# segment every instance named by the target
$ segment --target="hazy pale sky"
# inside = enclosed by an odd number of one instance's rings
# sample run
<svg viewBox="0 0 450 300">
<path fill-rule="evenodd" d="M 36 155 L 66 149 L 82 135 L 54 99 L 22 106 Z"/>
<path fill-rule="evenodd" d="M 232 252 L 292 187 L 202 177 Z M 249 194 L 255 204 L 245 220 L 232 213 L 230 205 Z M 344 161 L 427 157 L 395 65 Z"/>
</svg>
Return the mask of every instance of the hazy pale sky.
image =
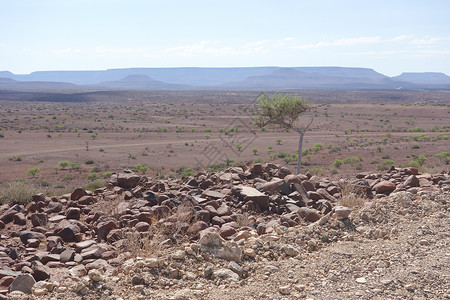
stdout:
<svg viewBox="0 0 450 300">
<path fill-rule="evenodd" d="M 150 0 L 0 0 L 0 70 L 8 70 L 16 74 L 42 70 L 83 70 L 136 67 L 188 67 L 275 66 L 331 66 L 368 67 L 389 76 L 398 75 L 402 72 L 420 72 L 429 71 L 450 73 L 450 0 L 313 0 L 303 1 L 263 0 L 191 1 Z"/>
</svg>

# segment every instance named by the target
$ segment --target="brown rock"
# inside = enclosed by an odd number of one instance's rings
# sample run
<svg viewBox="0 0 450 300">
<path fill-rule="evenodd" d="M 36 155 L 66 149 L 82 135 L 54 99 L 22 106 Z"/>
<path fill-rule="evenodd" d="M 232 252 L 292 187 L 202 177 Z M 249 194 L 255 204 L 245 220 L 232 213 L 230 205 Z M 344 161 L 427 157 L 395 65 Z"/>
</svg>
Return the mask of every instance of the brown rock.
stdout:
<svg viewBox="0 0 450 300">
<path fill-rule="evenodd" d="M 104 221 L 106 222 L 99 223 L 97 227 L 97 241 L 106 240 L 108 234 L 111 230 L 119 228 L 118 227 L 118 225 L 113 221 Z"/>
<path fill-rule="evenodd" d="M 81 213 L 81 209 L 80 208 L 72 207 L 68 209 L 67 208 L 66 217 L 68 219 L 72 219 L 79 220 L 80 218 Z"/>
<path fill-rule="evenodd" d="M 408 187 L 419 187 L 419 180 L 415 175 L 411 175 L 405 180 L 404 185 Z"/>
<path fill-rule="evenodd" d="M 50 268 L 49 268 L 45 266 L 39 261 L 33 261 L 31 266 L 32 272 L 31 276 L 32 275 L 36 281 L 40 281 L 45 280 L 49 278 L 51 273 Z"/>
<path fill-rule="evenodd" d="M 297 212 L 297 214 L 300 218 L 306 220 L 304 221 L 314 222 L 318 221 L 321 217 L 320 213 L 317 210 L 305 207 L 301 207 Z"/>
<path fill-rule="evenodd" d="M 26 225 L 26 218 L 24 214 L 20 212 L 16 214 L 13 217 L 14 224 L 22 225 Z"/>
<path fill-rule="evenodd" d="M 135 229 L 139 232 L 145 232 L 149 231 L 150 227 L 150 224 L 146 222 L 139 222 L 135 225 Z"/>
<path fill-rule="evenodd" d="M 78 200 L 82 197 L 88 194 L 83 188 L 78 188 L 76 189 L 72 192 L 72 193 L 70 197 L 71 200 Z"/>
<path fill-rule="evenodd" d="M 47 225 L 48 221 L 48 215 L 45 213 L 34 213 L 30 215 L 30 219 L 33 226 L 34 227 L 35 227 L 39 226 L 44 227 Z"/>
<path fill-rule="evenodd" d="M 382 181 L 378 183 L 372 188 L 376 191 L 376 192 L 381 194 L 384 193 L 389 193 L 395 190 L 396 189 L 396 185 L 393 183 L 389 181 Z"/>
</svg>

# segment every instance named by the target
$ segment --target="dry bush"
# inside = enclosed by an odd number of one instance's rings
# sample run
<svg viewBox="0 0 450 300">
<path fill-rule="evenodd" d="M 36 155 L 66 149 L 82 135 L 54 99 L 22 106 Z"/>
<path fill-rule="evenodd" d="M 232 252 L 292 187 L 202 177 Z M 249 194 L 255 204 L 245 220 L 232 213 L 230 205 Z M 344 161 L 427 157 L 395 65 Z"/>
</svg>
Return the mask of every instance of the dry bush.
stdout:
<svg viewBox="0 0 450 300">
<path fill-rule="evenodd" d="M 357 208 L 361 207 L 366 200 L 367 198 L 363 191 L 362 190 L 354 185 L 348 182 L 346 182 L 341 188 L 342 191 L 341 194 L 342 195 L 338 202 L 339 202 L 339 205 L 345 206 L 351 208 Z"/>
<path fill-rule="evenodd" d="M 135 257 L 148 257 L 157 256 L 165 250 L 168 246 L 180 244 L 190 239 L 186 232 L 188 226 L 196 221 L 193 204 L 188 201 L 183 201 L 170 216 L 163 216 L 163 219 L 152 218 L 149 231 L 140 233 L 132 229 L 125 233 L 124 236 L 126 242 L 123 243 L 123 250 L 128 251 Z"/>
<path fill-rule="evenodd" d="M 32 196 L 40 191 L 35 185 L 26 183 L 21 181 L 13 182 L 9 183 L 2 187 L 0 187 L 0 204 L 17 203 L 25 204 L 32 201 Z"/>
</svg>

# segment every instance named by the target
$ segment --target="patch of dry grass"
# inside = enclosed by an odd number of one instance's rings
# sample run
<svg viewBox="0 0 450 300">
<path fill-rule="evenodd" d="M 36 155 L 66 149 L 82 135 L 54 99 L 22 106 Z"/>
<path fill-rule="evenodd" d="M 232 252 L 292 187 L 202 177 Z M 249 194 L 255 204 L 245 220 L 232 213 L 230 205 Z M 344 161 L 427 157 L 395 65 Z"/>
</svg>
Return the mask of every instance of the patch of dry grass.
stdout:
<svg viewBox="0 0 450 300">
<path fill-rule="evenodd" d="M 338 202 L 339 204 L 340 205 L 348 207 L 354 209 L 360 208 L 367 199 L 366 195 L 361 191 L 361 189 L 347 182 L 342 187 L 341 197 Z"/>
<path fill-rule="evenodd" d="M 25 204 L 32 201 L 32 196 L 40 191 L 35 185 L 26 183 L 26 182 L 19 181 L 15 182 L 8 183 L 1 187 L 0 188 L 0 204 L 17 203 Z"/>
</svg>

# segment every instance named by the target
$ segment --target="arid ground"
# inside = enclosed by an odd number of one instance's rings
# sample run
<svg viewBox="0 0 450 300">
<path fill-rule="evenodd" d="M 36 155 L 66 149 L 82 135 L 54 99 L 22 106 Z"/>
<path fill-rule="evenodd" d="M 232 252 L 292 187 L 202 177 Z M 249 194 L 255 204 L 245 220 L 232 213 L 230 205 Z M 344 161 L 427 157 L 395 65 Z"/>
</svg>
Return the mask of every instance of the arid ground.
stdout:
<svg viewBox="0 0 450 300">
<path fill-rule="evenodd" d="M 153 92 L 145 94 L 140 102 L 136 93 L 111 95 L 111 102 L 105 95 L 86 102 L 0 101 L 0 143 L 0 184 L 22 179 L 36 182 L 56 194 L 60 194 L 95 179 L 95 174 L 86 179 L 94 171 L 101 180 L 112 172 L 141 165 L 141 171 L 153 176 L 180 175 L 187 168 L 199 169 L 244 163 L 255 161 L 282 163 L 295 169 L 298 134 L 275 127 L 260 129 L 252 125 L 252 116 L 256 107 L 255 102 L 256 92 L 188 92 L 159 93 Z M 311 111 L 300 120 L 305 124 L 313 120 L 304 140 L 303 149 L 311 149 L 302 159 L 303 165 L 302 172 L 334 177 L 351 176 L 362 171 L 387 169 L 393 165 L 397 167 L 406 165 L 420 154 L 428 158 L 421 167 L 422 171 L 435 172 L 449 169 L 442 158 L 432 156 L 438 153 L 449 150 L 450 111 L 447 93 L 425 92 L 408 93 L 399 95 L 385 92 L 385 102 L 381 91 L 359 93 L 343 92 L 309 92 L 305 95 L 312 105 Z M 28 170 L 37 167 L 41 171 L 34 176 L 28 174 Z M 57 164 L 63 160 L 72 164 L 65 167 Z M 214 98 L 210 104 L 203 103 L 210 100 L 213 94 Z M 351 103 L 343 104 L 347 96 Z M 343 160 L 339 167 L 339 161 L 333 165 L 336 159 Z"/>
</svg>

